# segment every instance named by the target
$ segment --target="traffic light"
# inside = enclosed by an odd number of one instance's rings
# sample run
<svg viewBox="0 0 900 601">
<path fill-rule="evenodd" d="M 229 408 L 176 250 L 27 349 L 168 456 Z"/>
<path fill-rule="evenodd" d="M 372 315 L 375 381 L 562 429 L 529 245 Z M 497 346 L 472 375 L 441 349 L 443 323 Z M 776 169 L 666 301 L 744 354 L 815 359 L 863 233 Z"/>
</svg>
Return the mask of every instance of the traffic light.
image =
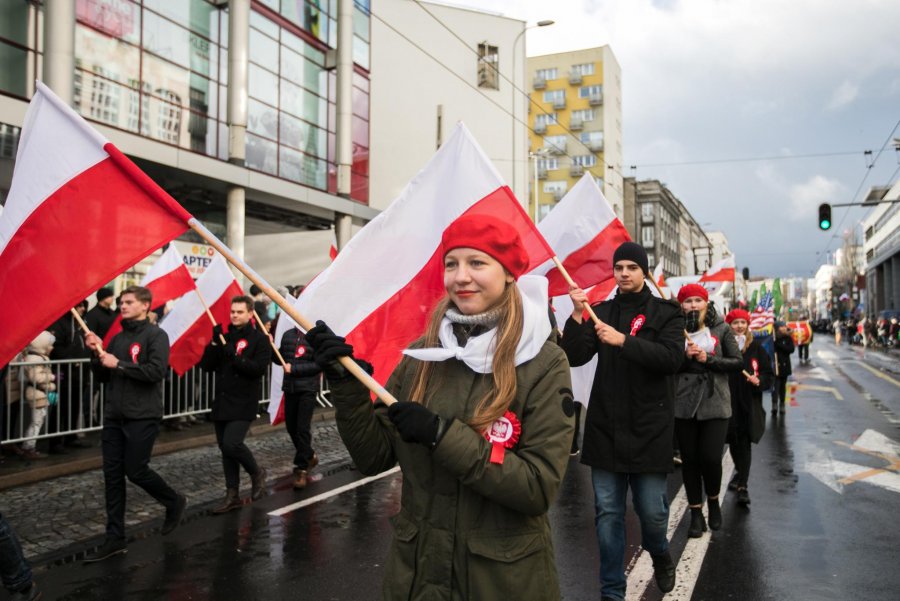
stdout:
<svg viewBox="0 0 900 601">
<path fill-rule="evenodd" d="M 832 224 L 831 205 L 827 203 L 822 203 L 819 207 L 818 211 L 819 219 L 818 223 L 821 230 L 825 231 L 829 230 Z"/>
</svg>

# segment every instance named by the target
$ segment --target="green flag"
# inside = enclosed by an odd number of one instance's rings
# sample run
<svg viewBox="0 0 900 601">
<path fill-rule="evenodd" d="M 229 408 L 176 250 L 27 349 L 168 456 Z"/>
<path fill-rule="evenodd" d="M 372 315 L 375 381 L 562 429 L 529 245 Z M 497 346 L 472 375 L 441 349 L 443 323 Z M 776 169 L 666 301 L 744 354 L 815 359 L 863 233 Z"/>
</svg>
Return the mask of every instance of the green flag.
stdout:
<svg viewBox="0 0 900 601">
<path fill-rule="evenodd" d="M 773 291 L 774 313 L 776 318 L 780 318 L 781 310 L 783 303 L 782 290 L 780 280 L 780 278 L 776 278 L 773 283 Z"/>
<path fill-rule="evenodd" d="M 756 308 L 758 300 L 758 290 L 754 290 L 751 296 L 750 302 L 748 307 L 751 312 Z"/>
</svg>

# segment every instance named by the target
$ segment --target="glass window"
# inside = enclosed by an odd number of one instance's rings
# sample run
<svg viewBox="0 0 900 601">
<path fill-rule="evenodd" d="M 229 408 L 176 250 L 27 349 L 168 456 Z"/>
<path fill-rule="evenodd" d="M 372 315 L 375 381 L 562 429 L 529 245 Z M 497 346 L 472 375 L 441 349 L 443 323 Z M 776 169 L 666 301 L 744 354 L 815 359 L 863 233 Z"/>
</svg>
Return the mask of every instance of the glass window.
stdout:
<svg viewBox="0 0 900 601">
<path fill-rule="evenodd" d="M 284 177 L 308 185 L 322 189 L 326 187 L 327 163 L 322 160 L 285 147 L 281 147 L 280 154 L 280 174 Z"/>
<path fill-rule="evenodd" d="M 277 141 L 278 133 L 278 113 L 275 109 L 265 105 L 253 99 L 248 99 L 248 114 L 247 127 L 248 131 Z"/>
<path fill-rule="evenodd" d="M 571 71 L 574 74 L 585 76 L 594 74 L 594 63 L 588 63 L 582 64 L 573 65 Z"/>
<path fill-rule="evenodd" d="M 0 0 L 0 37 L 22 45 L 27 45 L 28 39 L 28 15 L 29 3 L 22 0 Z M 0 72 L 0 82 L 8 75 Z"/>
<path fill-rule="evenodd" d="M 277 157 L 278 151 L 276 143 L 248 133 L 246 136 L 246 163 L 249 168 L 258 170 L 272 174 L 277 174 Z"/>
<path fill-rule="evenodd" d="M 556 158 L 546 158 L 538 160 L 538 166 L 539 170 L 544 170 L 548 171 L 551 170 L 555 170 L 559 168 L 559 160 Z"/>
<path fill-rule="evenodd" d="M 144 48 L 162 57 L 186 67 L 191 67 L 192 55 L 191 37 L 188 30 L 173 23 L 151 12 L 145 12 L 144 19 L 144 37 L 143 42 Z"/>
<path fill-rule="evenodd" d="M 252 27 L 250 30 L 249 43 L 250 60 L 260 65 L 273 67 L 279 64 L 279 45 L 277 41 L 267 36 Z"/>
<path fill-rule="evenodd" d="M 189 71 L 152 55 L 145 54 L 143 61 L 143 86 L 144 90 L 154 95 L 166 98 L 180 105 L 187 105 L 191 94 L 191 75 Z"/>
<path fill-rule="evenodd" d="M 26 71 L 28 55 L 27 51 L 0 42 L 0 90 L 15 95 L 22 97 L 26 97 Z"/>
<path fill-rule="evenodd" d="M 321 66 L 300 56 L 299 54 L 285 48 L 281 53 L 281 76 L 296 84 L 300 85 L 308 90 L 324 95 L 324 88 L 322 88 L 324 81 L 322 74 L 324 70 Z"/>
<path fill-rule="evenodd" d="M 578 155 L 573 157 L 573 162 L 575 165 L 579 165 L 583 167 L 592 167 L 596 165 L 596 156 L 592 155 Z"/>
<path fill-rule="evenodd" d="M 478 50 L 477 75 L 477 83 L 479 88 L 495 89 L 499 89 L 499 54 L 497 46 L 493 46 L 487 43 L 478 43 Z"/>
<path fill-rule="evenodd" d="M 594 85 L 590 86 L 584 86 L 579 89 L 579 98 L 588 98 L 593 96 L 597 96 L 602 94 L 602 85 Z"/>
<path fill-rule="evenodd" d="M 190 78 L 189 101 L 189 108 L 193 111 L 215 118 L 218 116 L 218 86 L 213 82 L 199 75 L 191 73 Z"/>
<path fill-rule="evenodd" d="M 535 72 L 535 78 L 545 80 L 554 80 L 558 78 L 558 68 L 549 68 L 547 69 L 540 69 Z"/>
<path fill-rule="evenodd" d="M 318 156 L 326 156 L 326 131 L 282 112 L 280 116 L 280 142 L 284 144 L 303 151 L 308 154 Z"/>
<path fill-rule="evenodd" d="M 280 29 L 278 25 L 260 14 L 251 10 L 250 17 L 250 24 L 252 28 L 255 28 L 269 36 L 277 40 L 278 38 Z"/>
<path fill-rule="evenodd" d="M 278 76 L 252 63 L 249 63 L 248 86 L 249 95 L 260 100 L 274 107 L 278 107 Z"/>
<path fill-rule="evenodd" d="M 567 189 L 567 182 L 563 181 L 546 181 L 543 185 L 543 189 L 544 193 L 551 193 L 556 192 L 565 193 Z"/>
<path fill-rule="evenodd" d="M 354 34 L 366 42 L 370 41 L 369 16 L 367 12 L 360 10 L 358 2 L 354 9 L 353 26 Z"/>
<path fill-rule="evenodd" d="M 352 94 L 353 114 L 367 120 L 369 119 L 369 95 L 361 90 L 354 88 Z"/>
<path fill-rule="evenodd" d="M 651 203 L 644 203 L 641 207 L 641 211 L 642 217 L 649 220 L 653 218 L 654 212 L 654 205 Z"/>
<path fill-rule="evenodd" d="M 566 145 L 566 135 L 557 135 L 555 136 L 544 136 L 544 146 L 547 148 L 557 148 L 565 151 Z"/>
<path fill-rule="evenodd" d="M 582 122 L 586 122 L 593 121 L 595 117 L 594 110 L 592 109 L 584 109 L 580 110 L 576 110 L 572 111 L 572 119 L 577 120 L 581 120 Z"/>
<path fill-rule="evenodd" d="M 654 246 L 654 228 L 651 226 L 648 227 L 642 227 L 642 242 L 644 246 Z"/>
<path fill-rule="evenodd" d="M 369 55 L 369 43 L 354 35 L 353 42 L 353 61 L 361 67 L 367 70 L 370 70 Z"/>
<path fill-rule="evenodd" d="M 546 103 L 552 103 L 565 100 L 565 90 L 546 90 L 543 94 L 543 101 Z"/>
<path fill-rule="evenodd" d="M 324 124 L 327 113 L 327 102 L 323 99 L 291 83 L 284 79 L 281 79 L 281 108 L 299 117 L 316 124 Z"/>
<path fill-rule="evenodd" d="M 142 126 L 145 131 L 149 128 L 148 135 L 153 138 L 171 144 L 189 146 L 189 137 L 187 133 L 187 116 L 179 105 L 181 99 L 174 95 L 170 95 L 161 90 L 165 97 L 161 98 L 151 97 L 147 99 L 149 118 Z"/>
<path fill-rule="evenodd" d="M 110 36 L 136 44 L 140 42 L 140 8 L 128 0 L 94 0 L 89 2 L 82 0 L 76 3 L 76 19 Z"/>
<path fill-rule="evenodd" d="M 219 11 L 212 5 L 204 0 L 181 0 L 177 1 L 167 0 L 143 0 L 144 6 L 157 12 L 175 21 L 179 24 L 207 38 L 216 39 L 218 32 L 218 19 Z M 78 4 L 88 4 L 88 2 L 79 2 Z"/>
<path fill-rule="evenodd" d="M 294 50 L 300 54 L 305 56 L 320 65 L 324 65 L 324 53 L 311 46 L 299 37 L 285 30 L 282 30 L 282 41 L 283 45 Z"/>
<path fill-rule="evenodd" d="M 353 115 L 351 124 L 352 136 L 352 141 L 355 147 L 357 145 L 365 147 L 369 147 L 368 130 L 368 122 Z"/>
<path fill-rule="evenodd" d="M 535 120 L 535 125 L 543 125 L 558 124 L 558 118 L 557 113 L 553 112 L 548 114 L 540 114 L 536 115 Z"/>
<path fill-rule="evenodd" d="M 81 24 L 77 24 L 75 34 L 75 67 L 98 74 L 118 82 L 128 82 L 136 87 L 135 75 L 139 73 L 140 55 L 138 48 L 104 35 Z"/>
</svg>

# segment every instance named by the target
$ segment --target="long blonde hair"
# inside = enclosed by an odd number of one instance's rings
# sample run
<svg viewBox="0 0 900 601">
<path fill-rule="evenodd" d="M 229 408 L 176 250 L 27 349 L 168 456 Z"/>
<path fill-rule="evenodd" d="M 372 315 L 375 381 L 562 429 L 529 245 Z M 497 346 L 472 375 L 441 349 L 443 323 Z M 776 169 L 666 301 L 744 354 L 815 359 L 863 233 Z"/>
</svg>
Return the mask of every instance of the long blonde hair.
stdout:
<svg viewBox="0 0 900 601">
<path fill-rule="evenodd" d="M 521 294 L 513 281 L 508 284 L 496 307 L 500 309 L 500 316 L 497 325 L 497 343 L 492 364 L 492 386 L 478 403 L 474 414 L 468 422 L 469 427 L 480 433 L 487 429 L 492 423 L 504 414 L 516 396 L 517 390 L 515 355 L 522 333 L 524 325 Z M 424 405 L 440 386 L 429 386 L 430 381 L 433 385 L 434 362 L 420 361 L 415 372 L 410 400 Z M 439 329 L 445 313 L 452 303 L 448 296 L 439 302 L 432 314 L 426 331 L 420 342 L 424 348 L 439 346 Z"/>
</svg>

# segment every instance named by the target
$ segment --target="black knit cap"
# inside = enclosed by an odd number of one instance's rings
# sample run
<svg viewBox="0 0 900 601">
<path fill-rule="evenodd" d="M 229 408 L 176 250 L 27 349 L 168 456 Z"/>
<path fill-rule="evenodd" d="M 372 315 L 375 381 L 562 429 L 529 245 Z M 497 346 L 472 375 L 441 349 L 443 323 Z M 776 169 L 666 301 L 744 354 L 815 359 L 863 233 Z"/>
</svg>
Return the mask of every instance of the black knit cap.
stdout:
<svg viewBox="0 0 900 601">
<path fill-rule="evenodd" d="M 114 295 L 114 293 L 112 289 L 104 287 L 99 289 L 96 293 L 97 301 L 101 301 Z"/>
<path fill-rule="evenodd" d="M 647 254 L 642 246 L 632 241 L 626 241 L 619 246 L 615 251 L 613 257 L 614 266 L 618 261 L 623 260 L 632 261 L 640 266 L 646 276 L 649 272 L 649 266 Z"/>
</svg>

